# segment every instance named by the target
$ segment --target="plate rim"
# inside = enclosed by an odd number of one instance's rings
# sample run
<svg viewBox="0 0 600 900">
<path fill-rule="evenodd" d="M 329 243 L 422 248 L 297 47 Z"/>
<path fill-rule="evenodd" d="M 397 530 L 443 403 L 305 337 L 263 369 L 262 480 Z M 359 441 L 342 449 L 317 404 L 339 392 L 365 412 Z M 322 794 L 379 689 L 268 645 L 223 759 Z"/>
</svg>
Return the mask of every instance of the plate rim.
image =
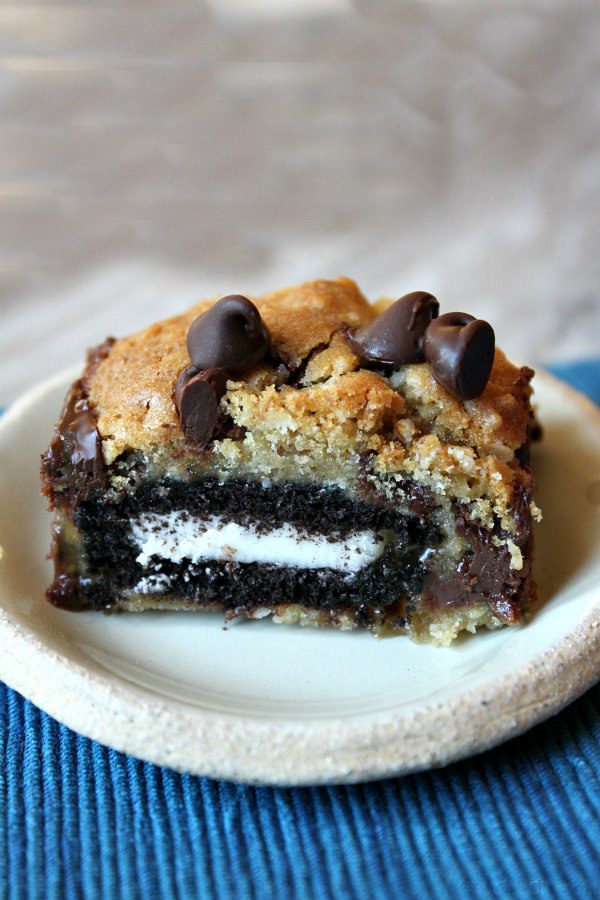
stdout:
<svg viewBox="0 0 600 900">
<path fill-rule="evenodd" d="M 242 717 L 192 706 L 182 701 L 152 695 L 150 690 L 121 679 L 103 677 L 102 673 L 48 647 L 36 631 L 14 619 L 0 600 L 0 631 L 5 649 L 0 656 L 0 678 L 44 711 L 83 736 L 143 760 L 183 772 L 245 783 L 285 786 L 352 783 L 396 776 L 447 764 L 485 750 L 515 736 L 561 710 L 600 679 L 600 595 L 592 603 L 592 609 L 555 643 L 521 666 L 507 672 L 496 684 L 464 691 L 451 700 L 429 702 L 418 708 L 325 719 Z M 81 367 L 71 367 L 31 388 L 11 405 L 0 419 L 0 436 L 14 421 L 21 419 L 40 397 L 77 376 Z M 535 377 L 561 392 L 600 428 L 600 408 L 574 388 L 542 369 Z"/>
</svg>

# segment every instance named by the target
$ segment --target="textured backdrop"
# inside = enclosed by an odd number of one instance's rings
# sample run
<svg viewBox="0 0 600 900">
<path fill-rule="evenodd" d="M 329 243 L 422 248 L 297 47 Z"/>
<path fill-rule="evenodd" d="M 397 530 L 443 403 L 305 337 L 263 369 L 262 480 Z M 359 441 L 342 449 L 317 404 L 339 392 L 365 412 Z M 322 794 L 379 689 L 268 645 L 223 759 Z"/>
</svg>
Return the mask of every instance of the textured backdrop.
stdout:
<svg viewBox="0 0 600 900">
<path fill-rule="evenodd" d="M 249 0 L 33 3 L 0 6 L 0 286 L 5 366 L 0 402 L 81 357 L 82 348 L 111 333 L 122 334 L 181 308 L 205 293 L 260 290 L 307 278 L 345 274 L 356 277 L 370 296 L 422 288 L 437 292 L 445 308 L 466 308 L 492 320 L 500 342 L 511 352 L 534 362 L 600 352 L 600 111 L 600 3 L 569 0 L 426 3 Z"/>
</svg>

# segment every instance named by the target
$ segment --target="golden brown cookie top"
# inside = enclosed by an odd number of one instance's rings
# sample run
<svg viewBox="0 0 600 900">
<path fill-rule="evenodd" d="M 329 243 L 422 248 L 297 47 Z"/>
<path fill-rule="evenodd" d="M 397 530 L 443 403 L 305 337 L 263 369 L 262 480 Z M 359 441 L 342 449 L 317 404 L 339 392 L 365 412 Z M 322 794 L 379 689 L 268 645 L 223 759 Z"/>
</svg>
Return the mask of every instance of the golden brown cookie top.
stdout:
<svg viewBox="0 0 600 900">
<path fill-rule="evenodd" d="M 311 282 L 252 298 L 272 336 L 271 356 L 247 374 L 230 380 L 220 406 L 236 427 L 214 442 L 204 456 L 228 471 L 238 468 L 272 477 L 306 476 L 310 471 L 324 477 L 368 454 L 376 470 L 422 477 L 441 466 L 458 491 L 458 474 L 467 486 L 474 460 L 488 458 L 490 485 L 503 480 L 505 490 L 514 477 L 506 472 L 518 469 L 513 452 L 524 443 L 530 418 L 531 370 L 517 368 L 497 349 L 490 378 L 482 394 L 474 400 L 459 400 L 434 379 L 428 363 L 404 365 L 391 372 L 363 366 L 346 339 L 344 326 L 355 328 L 369 324 L 385 307 L 384 302 L 372 307 L 349 278 Z M 86 386 L 97 415 L 106 463 L 111 463 L 127 450 L 174 455 L 193 452 L 182 433 L 173 395 L 177 377 L 190 363 L 186 348 L 186 333 L 192 321 L 215 301 L 203 301 L 184 313 L 116 342 L 110 353 L 88 377 Z"/>
<path fill-rule="evenodd" d="M 207 300 L 198 303 L 181 315 L 156 323 L 144 330 L 116 342 L 109 357 L 100 365 L 88 384 L 91 402 L 96 408 L 108 463 L 127 449 L 144 449 L 157 443 L 179 438 L 179 421 L 173 400 L 174 385 L 179 374 L 190 363 L 186 348 L 186 332 L 194 319 L 215 301 Z M 271 334 L 273 350 L 292 368 L 298 368 L 316 348 L 327 348 L 335 331 L 344 323 L 356 327 L 371 320 L 375 313 L 354 282 L 344 277 L 333 281 L 314 281 L 253 298 Z M 359 363 L 343 341 L 338 341 L 328 355 L 330 372 L 336 371 L 336 366 L 345 371 Z M 250 382 L 256 373 L 249 373 Z"/>
</svg>

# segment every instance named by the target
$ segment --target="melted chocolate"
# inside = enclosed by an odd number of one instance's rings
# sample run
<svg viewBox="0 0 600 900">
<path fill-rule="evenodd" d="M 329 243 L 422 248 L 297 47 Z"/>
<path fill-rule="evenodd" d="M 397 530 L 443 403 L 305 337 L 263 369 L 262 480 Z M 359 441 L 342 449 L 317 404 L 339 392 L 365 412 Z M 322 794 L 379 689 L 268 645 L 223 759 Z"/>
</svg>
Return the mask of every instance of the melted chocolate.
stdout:
<svg viewBox="0 0 600 900">
<path fill-rule="evenodd" d="M 230 295 L 221 299 L 193 321 L 187 333 L 187 347 L 192 364 L 197 370 L 224 369 L 233 374 L 240 375 L 250 370 L 265 358 L 270 349 L 270 336 L 257 308 L 249 299 L 240 295 Z"/>
<path fill-rule="evenodd" d="M 470 549 L 460 561 L 455 572 L 440 574 L 434 571 L 430 574 L 425 587 L 422 601 L 423 606 L 432 610 L 447 606 L 451 607 L 481 603 L 488 603 L 493 612 L 502 622 L 511 623 L 520 621 L 522 611 L 530 597 L 532 543 L 531 488 L 522 486 L 516 489 L 514 500 L 515 533 L 505 532 L 497 525 L 492 529 L 470 518 L 463 507 L 457 508 L 456 533 L 470 543 Z M 523 554 L 523 565 L 521 569 L 511 568 L 511 555 L 506 546 L 495 546 L 494 537 L 511 538 Z"/>
<path fill-rule="evenodd" d="M 270 349 L 270 335 L 255 305 L 242 295 L 230 295 L 221 299 L 193 321 L 187 332 L 187 346 L 192 365 L 181 372 L 175 386 L 174 397 L 182 428 L 187 438 L 201 450 L 206 448 L 224 424 L 224 418 L 220 411 L 220 401 L 226 390 L 226 383 L 229 375 L 240 375 L 252 369 L 266 357 Z"/>
<path fill-rule="evenodd" d="M 74 383 L 68 393 L 54 437 L 42 459 L 42 477 L 45 490 L 53 504 L 56 499 L 56 492 L 71 493 L 82 501 L 92 492 L 103 489 L 106 484 L 106 473 L 102 449 L 102 440 L 97 427 L 97 416 L 88 399 L 87 383 L 100 364 L 108 355 L 115 341 L 111 338 L 89 352 L 83 377 Z"/>
<path fill-rule="evenodd" d="M 418 291 L 406 295 L 395 302 L 371 323 L 353 333 L 348 333 L 348 341 L 357 355 L 367 362 L 395 366 L 419 362 L 423 362 L 423 342 L 427 328 L 439 312 L 439 304 L 435 297 L 427 292 Z"/>
<path fill-rule="evenodd" d="M 427 329 L 423 345 L 425 358 L 431 368 L 434 378 L 458 399 L 463 400 L 473 399 L 482 393 L 489 379 L 494 361 L 495 338 L 492 327 L 485 321 L 476 319 L 468 314 L 459 312 L 444 314 L 432 322 Z"/>
<path fill-rule="evenodd" d="M 204 449 L 213 438 L 220 415 L 220 401 L 226 391 L 227 373 L 221 369 L 210 369 L 199 372 L 192 366 L 182 372 L 178 379 L 175 390 L 175 401 L 179 414 L 182 428 L 187 438 L 195 443 L 199 449 Z"/>
</svg>

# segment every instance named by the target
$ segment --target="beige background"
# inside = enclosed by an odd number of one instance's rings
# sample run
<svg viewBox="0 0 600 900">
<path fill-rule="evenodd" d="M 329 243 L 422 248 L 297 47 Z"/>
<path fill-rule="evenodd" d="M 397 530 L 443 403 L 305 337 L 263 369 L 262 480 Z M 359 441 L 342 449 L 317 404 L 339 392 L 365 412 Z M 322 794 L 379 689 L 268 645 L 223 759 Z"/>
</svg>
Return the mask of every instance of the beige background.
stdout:
<svg viewBox="0 0 600 900">
<path fill-rule="evenodd" d="M 81 358 L 83 348 L 112 334 L 120 335 L 180 309 L 206 293 L 253 292 L 308 278 L 349 274 L 372 296 L 424 288 L 438 294 L 445 310 L 460 308 L 490 319 L 504 348 L 533 362 L 600 353 L 600 2 L 541 2 L 349 3 L 339 0 L 90 3 L 20 4 L 0 6 L 0 284 L 3 364 L 0 403 L 9 401 L 25 388 Z"/>
</svg>

